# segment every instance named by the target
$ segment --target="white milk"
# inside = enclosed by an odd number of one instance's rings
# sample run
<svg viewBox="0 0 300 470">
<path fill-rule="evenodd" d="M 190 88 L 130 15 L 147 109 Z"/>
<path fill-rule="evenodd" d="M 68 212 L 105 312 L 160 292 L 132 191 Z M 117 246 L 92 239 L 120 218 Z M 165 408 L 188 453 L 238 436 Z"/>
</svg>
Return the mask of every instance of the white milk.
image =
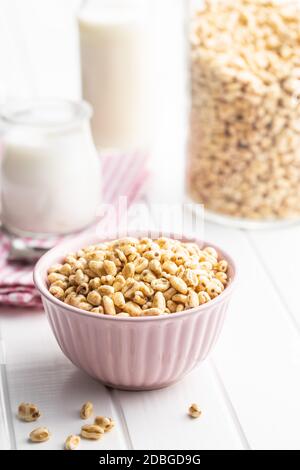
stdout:
<svg viewBox="0 0 300 470">
<path fill-rule="evenodd" d="M 46 131 L 25 129 L 21 130 L 15 129 L 6 136 L 4 154 L 2 164 L 2 220 L 5 226 L 11 231 L 18 234 L 23 233 L 62 234 L 81 229 L 92 222 L 96 214 L 96 207 L 99 203 L 100 181 L 99 163 L 90 134 L 88 123 L 75 123 L 72 127 L 59 130 Z"/>
<path fill-rule="evenodd" d="M 145 19 L 138 10 L 111 8 L 105 8 L 94 13 L 82 11 L 79 21 L 83 98 L 92 105 L 94 112 L 92 123 L 93 134 L 96 145 L 101 148 L 115 148 L 130 149 L 145 145 L 148 138 L 149 114 L 149 77 L 148 30 Z"/>
</svg>

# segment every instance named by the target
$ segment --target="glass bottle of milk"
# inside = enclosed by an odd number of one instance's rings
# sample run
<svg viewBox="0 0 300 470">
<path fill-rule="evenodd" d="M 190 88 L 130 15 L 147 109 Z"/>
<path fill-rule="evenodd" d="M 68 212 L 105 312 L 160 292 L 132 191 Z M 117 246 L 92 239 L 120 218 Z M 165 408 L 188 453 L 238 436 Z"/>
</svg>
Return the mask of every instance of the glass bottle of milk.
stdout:
<svg viewBox="0 0 300 470">
<path fill-rule="evenodd" d="M 147 15 L 147 2 L 143 0 L 84 0 L 78 17 L 81 58 L 82 86 L 83 98 L 93 106 L 92 130 L 95 143 L 99 150 L 128 150 L 145 149 L 148 143 L 149 135 L 150 100 L 149 85 L 150 81 L 149 66 L 149 19 Z"/>
</svg>

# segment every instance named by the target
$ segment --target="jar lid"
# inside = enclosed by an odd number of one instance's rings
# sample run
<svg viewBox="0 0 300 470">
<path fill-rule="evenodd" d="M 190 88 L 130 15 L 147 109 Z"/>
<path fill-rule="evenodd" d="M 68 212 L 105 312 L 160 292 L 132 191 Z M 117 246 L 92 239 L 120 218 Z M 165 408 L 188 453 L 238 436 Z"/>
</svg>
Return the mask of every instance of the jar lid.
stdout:
<svg viewBox="0 0 300 470">
<path fill-rule="evenodd" d="M 55 129 L 67 126 L 68 127 L 82 120 L 91 118 L 92 114 L 92 108 L 90 104 L 85 101 L 75 101 L 59 99 L 50 99 L 48 100 L 14 101 L 6 105 L 4 105 L 1 111 L 1 117 L 4 123 L 11 125 L 30 126 L 28 127 Z"/>
</svg>

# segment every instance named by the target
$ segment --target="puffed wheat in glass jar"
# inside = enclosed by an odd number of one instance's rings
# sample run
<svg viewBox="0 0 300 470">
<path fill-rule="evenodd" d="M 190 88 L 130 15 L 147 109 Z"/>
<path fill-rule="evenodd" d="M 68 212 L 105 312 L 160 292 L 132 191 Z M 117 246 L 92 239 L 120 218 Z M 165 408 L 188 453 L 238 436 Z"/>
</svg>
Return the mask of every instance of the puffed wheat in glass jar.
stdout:
<svg viewBox="0 0 300 470">
<path fill-rule="evenodd" d="M 191 105 L 187 171 L 187 192 L 190 200 L 204 204 L 208 218 L 250 228 L 271 226 L 275 223 L 290 223 L 300 218 L 300 1 L 250 0 L 192 1 L 190 24 Z"/>
</svg>

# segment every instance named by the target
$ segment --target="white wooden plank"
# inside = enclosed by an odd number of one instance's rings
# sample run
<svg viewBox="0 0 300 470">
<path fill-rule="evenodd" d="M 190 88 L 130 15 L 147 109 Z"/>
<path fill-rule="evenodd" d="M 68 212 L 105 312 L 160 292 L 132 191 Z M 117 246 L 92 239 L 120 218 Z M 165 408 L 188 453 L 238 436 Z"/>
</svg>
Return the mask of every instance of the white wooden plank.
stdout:
<svg viewBox="0 0 300 470">
<path fill-rule="evenodd" d="M 4 322 L 2 317 L 2 333 L 5 341 L 7 353 L 7 361 L 6 368 L 11 407 L 10 411 L 13 421 L 17 449 L 62 449 L 65 438 L 72 433 L 79 433 L 82 425 L 86 423 L 80 419 L 79 412 L 81 405 L 88 400 L 93 401 L 96 413 L 114 417 L 117 423 L 116 428 L 99 442 L 82 441 L 81 449 L 127 449 L 127 443 L 123 433 L 123 428 L 109 390 L 98 382 L 92 379 L 72 365 L 61 353 L 52 336 L 44 314 L 28 313 L 7 315 Z M 17 405 L 23 401 L 28 401 L 37 404 L 42 412 L 42 416 L 38 423 L 25 423 L 18 420 L 16 416 Z M 34 427 L 46 425 L 53 435 L 48 442 L 36 445 L 29 442 L 27 437 Z"/>
<path fill-rule="evenodd" d="M 7 427 L 6 417 L 5 410 L 5 403 L 3 387 L 2 370 L 1 370 L 0 381 L 0 450 L 9 450 L 11 446 L 10 447 L 9 435 Z M 1 368 L 2 369 L 2 365 L 0 365 L 0 370 Z"/>
<path fill-rule="evenodd" d="M 220 244 L 234 256 L 240 269 L 240 283 L 233 299 L 223 333 L 216 347 L 214 357 L 218 370 L 252 448 L 261 449 L 281 449 L 300 448 L 299 432 L 300 414 L 300 376 L 299 372 L 300 354 L 299 334 L 291 322 L 284 306 L 281 302 L 271 280 L 266 273 L 259 259 L 249 243 L 246 235 L 240 231 L 222 228 L 212 224 L 206 225 L 206 238 Z"/>
<path fill-rule="evenodd" d="M 285 304 L 300 332 L 299 284 L 300 249 L 299 245 L 300 237 L 300 226 L 299 225 L 271 231 L 265 231 L 249 232 L 248 236 L 254 248 L 262 260 L 265 268 L 269 275 L 272 279 L 275 287 L 279 295 Z"/>
<path fill-rule="evenodd" d="M 168 388 L 149 392 L 131 392 L 119 391 L 115 392 L 119 397 L 130 434 L 134 449 L 152 449 L 156 450 L 163 449 L 243 449 L 245 445 L 237 429 L 229 411 L 212 370 L 207 361 L 180 382 Z M 190 404 L 196 401 L 202 409 L 202 416 L 198 419 L 191 419 L 186 412 Z"/>
<path fill-rule="evenodd" d="M 11 445 L 10 438 L 9 428 L 7 420 L 7 415 L 6 411 L 7 407 L 7 389 L 5 365 L 5 359 L 4 342 L 0 338 L 0 450 L 6 450 L 11 449 Z"/>
<path fill-rule="evenodd" d="M 33 363 L 27 367 L 21 367 L 17 365 L 8 366 L 8 378 L 12 408 L 11 413 L 15 414 L 18 404 L 23 401 L 28 401 L 38 404 L 42 412 L 42 416 L 38 423 L 24 423 L 15 418 L 14 423 L 17 445 L 17 449 L 62 449 L 64 441 L 69 434 L 76 434 L 80 433 L 81 426 L 89 422 L 93 422 L 92 418 L 86 422 L 81 420 L 79 416 L 79 410 L 84 401 L 89 400 L 93 402 L 96 413 L 115 417 L 116 412 L 106 389 L 69 364 L 58 360 L 51 364 L 38 362 L 40 363 Z M 81 449 L 126 449 L 126 444 L 122 436 L 122 429 L 116 416 L 118 424 L 114 430 L 98 442 L 82 441 Z M 39 445 L 28 443 L 28 436 L 31 430 L 38 426 L 47 426 L 52 434 L 50 441 Z"/>
</svg>

